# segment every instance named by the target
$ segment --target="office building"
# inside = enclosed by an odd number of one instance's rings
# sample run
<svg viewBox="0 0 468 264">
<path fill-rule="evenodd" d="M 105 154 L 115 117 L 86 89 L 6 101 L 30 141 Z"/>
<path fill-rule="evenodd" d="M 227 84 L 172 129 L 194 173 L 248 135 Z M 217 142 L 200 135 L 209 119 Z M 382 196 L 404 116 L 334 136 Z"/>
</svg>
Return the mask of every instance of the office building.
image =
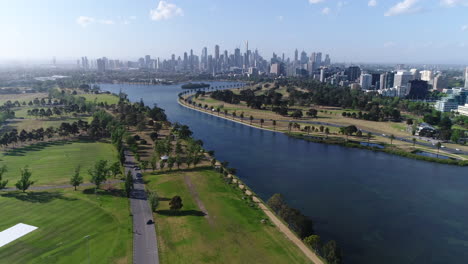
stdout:
<svg viewBox="0 0 468 264">
<path fill-rule="evenodd" d="M 395 73 L 393 86 L 407 86 L 410 81 L 414 79 L 414 77 L 413 73 L 406 71 L 398 71 L 396 75 Z"/>
<path fill-rule="evenodd" d="M 360 77 L 360 85 L 362 90 L 370 90 L 372 86 L 372 76 L 371 74 L 363 73 Z"/>
</svg>

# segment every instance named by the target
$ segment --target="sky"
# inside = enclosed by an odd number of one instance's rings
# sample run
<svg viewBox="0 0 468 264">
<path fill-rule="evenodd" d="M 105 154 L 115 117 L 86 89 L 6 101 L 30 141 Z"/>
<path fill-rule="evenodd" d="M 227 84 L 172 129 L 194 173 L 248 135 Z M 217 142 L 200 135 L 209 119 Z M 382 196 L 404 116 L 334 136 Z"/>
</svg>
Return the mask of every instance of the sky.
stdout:
<svg viewBox="0 0 468 264">
<path fill-rule="evenodd" d="M 231 53 L 236 46 L 245 49 L 245 41 L 249 41 L 249 49 L 258 48 L 261 55 L 268 60 L 274 52 L 292 57 L 296 48 L 310 53 L 316 51 L 330 54 L 332 61 L 339 62 L 458 64 L 468 64 L 468 0 L 259 0 L 164 0 L 0 0 L 0 61 L 17 60 L 50 60 L 55 56 L 57 61 L 82 57 L 94 58 L 104 56 L 117 59 L 136 59 L 147 54 L 153 57 L 167 58 L 173 53 L 178 56 L 191 49 L 199 55 L 205 45 L 212 54 L 217 43 L 223 52 L 226 48 Z"/>
</svg>

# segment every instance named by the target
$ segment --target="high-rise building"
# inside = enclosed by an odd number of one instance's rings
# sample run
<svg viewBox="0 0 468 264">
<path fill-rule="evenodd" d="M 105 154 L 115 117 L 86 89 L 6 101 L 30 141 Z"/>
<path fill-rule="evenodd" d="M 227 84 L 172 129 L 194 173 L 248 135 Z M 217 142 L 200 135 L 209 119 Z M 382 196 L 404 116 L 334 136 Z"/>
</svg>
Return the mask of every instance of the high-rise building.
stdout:
<svg viewBox="0 0 468 264">
<path fill-rule="evenodd" d="M 360 75 L 360 85 L 362 90 L 370 90 L 370 89 L 372 85 L 372 75 L 370 74 L 364 73 Z"/>
<path fill-rule="evenodd" d="M 326 70 L 325 68 L 321 68 L 320 73 L 320 82 L 324 82 L 325 80 L 325 74 Z"/>
<path fill-rule="evenodd" d="M 331 60 L 329 54 L 326 54 L 325 59 L 323 65 L 328 67 L 329 66 L 331 65 Z"/>
<path fill-rule="evenodd" d="M 396 75 L 395 73 L 394 80 L 394 86 L 407 86 L 410 81 L 415 79 L 413 73 L 406 71 L 398 71 Z"/>
<path fill-rule="evenodd" d="M 377 89 L 381 90 L 385 89 L 387 84 L 387 73 L 382 73 L 381 75 L 380 73 L 379 88 Z"/>
<path fill-rule="evenodd" d="M 361 70 L 360 67 L 356 66 L 351 66 L 347 68 L 345 72 L 348 77 L 348 80 L 353 82 L 357 80 L 361 74 Z"/>
<path fill-rule="evenodd" d="M 299 59 L 298 55 L 298 51 L 296 48 L 295 53 L 294 62 L 297 63 Z"/>
<path fill-rule="evenodd" d="M 393 72 L 387 72 L 386 75 L 386 84 L 385 88 L 390 88 L 394 87 L 394 79 L 395 73 Z"/>
<path fill-rule="evenodd" d="M 448 86 L 448 81 L 447 77 L 441 74 L 439 74 L 434 78 L 433 85 L 433 90 L 436 90 L 442 92 L 442 90 L 447 88 Z"/>
<path fill-rule="evenodd" d="M 104 72 L 106 69 L 105 62 L 104 60 L 100 58 L 101 59 L 97 59 L 97 70 L 100 72 Z"/>
<path fill-rule="evenodd" d="M 308 59 L 307 54 L 304 50 L 303 52 L 302 50 L 300 60 L 301 64 L 306 64 L 308 63 Z"/>
<path fill-rule="evenodd" d="M 215 60 L 218 61 L 220 56 L 220 49 L 219 45 L 215 45 Z"/>
<path fill-rule="evenodd" d="M 321 52 L 317 52 L 315 56 L 315 62 L 318 68 L 319 67 L 322 65 L 322 54 Z"/>
<path fill-rule="evenodd" d="M 419 80 L 415 79 L 417 80 L 413 80 L 409 81 L 409 85 L 410 89 L 409 94 L 408 96 L 413 99 L 424 99 L 428 92 L 428 83 L 427 81 Z"/>
<path fill-rule="evenodd" d="M 434 76 L 433 77 L 433 72 L 429 70 L 425 70 L 420 72 L 421 78 L 421 80 L 429 82 L 433 80 Z"/>
<path fill-rule="evenodd" d="M 464 87 L 468 89 L 468 66 L 467 68 L 466 66 L 464 75 L 465 79 L 465 83 Z"/>
</svg>

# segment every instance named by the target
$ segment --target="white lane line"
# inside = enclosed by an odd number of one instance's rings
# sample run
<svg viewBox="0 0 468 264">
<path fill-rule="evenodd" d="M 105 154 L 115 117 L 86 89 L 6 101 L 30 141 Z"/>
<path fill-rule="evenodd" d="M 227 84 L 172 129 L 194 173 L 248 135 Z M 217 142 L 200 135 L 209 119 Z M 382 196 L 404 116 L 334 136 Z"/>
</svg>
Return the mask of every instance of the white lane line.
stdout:
<svg viewBox="0 0 468 264">
<path fill-rule="evenodd" d="M 1 247 L 25 235 L 37 229 L 37 227 L 21 223 L 18 224 L 5 230 L 1 232 L 0 233 L 0 247 Z"/>
</svg>

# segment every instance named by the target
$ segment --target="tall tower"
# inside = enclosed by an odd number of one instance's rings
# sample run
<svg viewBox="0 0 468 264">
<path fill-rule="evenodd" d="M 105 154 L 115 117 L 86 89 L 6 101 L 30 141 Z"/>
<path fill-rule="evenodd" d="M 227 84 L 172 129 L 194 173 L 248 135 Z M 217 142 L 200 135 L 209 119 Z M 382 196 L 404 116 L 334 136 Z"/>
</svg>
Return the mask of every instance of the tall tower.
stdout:
<svg viewBox="0 0 468 264">
<path fill-rule="evenodd" d="M 464 87 L 468 89 L 468 66 L 467 68 L 466 66 L 464 75 L 465 79 L 465 83 Z"/>
</svg>

